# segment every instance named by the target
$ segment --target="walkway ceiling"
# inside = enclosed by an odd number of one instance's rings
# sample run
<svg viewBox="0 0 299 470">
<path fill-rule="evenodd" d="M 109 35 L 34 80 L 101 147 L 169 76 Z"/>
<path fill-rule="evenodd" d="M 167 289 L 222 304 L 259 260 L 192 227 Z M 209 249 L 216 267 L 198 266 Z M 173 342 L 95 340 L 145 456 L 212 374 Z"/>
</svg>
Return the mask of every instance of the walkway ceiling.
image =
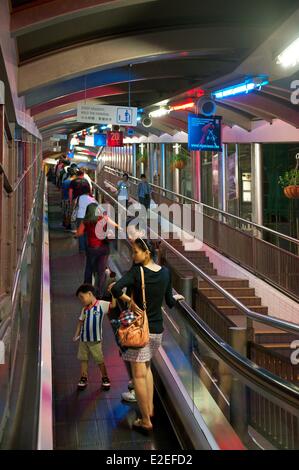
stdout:
<svg viewBox="0 0 299 470">
<path fill-rule="evenodd" d="M 11 33 L 16 42 L 19 60 L 19 94 L 25 96 L 26 104 L 45 138 L 57 132 L 67 133 L 74 132 L 85 126 L 76 122 L 76 106 L 79 101 L 90 100 L 95 103 L 125 105 L 129 104 L 149 110 L 156 104 L 166 99 L 175 102 L 189 98 L 196 100 L 203 90 L 208 93 L 226 85 L 243 81 L 246 76 L 265 74 L 270 76 L 270 84 L 260 91 L 218 102 L 217 113 L 223 115 L 225 123 L 230 126 L 236 124 L 250 131 L 253 120 L 262 119 L 270 122 L 277 117 L 299 128 L 299 114 L 297 109 L 290 101 L 290 82 L 292 77 L 288 77 L 288 71 L 280 70 L 275 64 L 274 56 L 299 35 L 299 19 L 298 0 L 252 0 L 248 3 L 237 0 L 205 2 L 196 0 L 175 1 L 171 0 L 11 0 Z M 144 136 L 150 132 L 156 135 L 166 132 L 173 134 L 179 130 L 186 130 L 187 112 L 177 112 L 160 119 L 155 119 L 150 129 L 138 128 L 137 133 Z"/>
</svg>

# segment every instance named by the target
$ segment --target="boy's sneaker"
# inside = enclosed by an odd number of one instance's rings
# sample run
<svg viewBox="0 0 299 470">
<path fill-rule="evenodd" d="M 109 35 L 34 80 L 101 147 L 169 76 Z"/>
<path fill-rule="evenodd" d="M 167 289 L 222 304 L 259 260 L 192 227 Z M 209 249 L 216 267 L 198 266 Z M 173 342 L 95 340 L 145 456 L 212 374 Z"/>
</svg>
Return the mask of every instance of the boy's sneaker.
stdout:
<svg viewBox="0 0 299 470">
<path fill-rule="evenodd" d="M 134 385 L 132 380 L 130 380 L 128 384 L 128 390 L 130 391 L 134 390 Z"/>
<path fill-rule="evenodd" d="M 127 402 L 133 403 L 137 402 L 136 395 L 135 397 L 135 392 L 134 390 L 130 390 L 132 391 L 125 392 L 121 394 L 122 400 L 123 400 Z"/>
<path fill-rule="evenodd" d="M 102 380 L 102 389 L 106 391 L 108 391 L 109 390 L 111 385 L 110 381 L 108 377 L 103 377 Z"/>
<path fill-rule="evenodd" d="M 85 389 L 88 383 L 88 381 L 87 377 L 82 376 L 79 381 L 77 386 L 79 390 L 81 390 Z"/>
</svg>

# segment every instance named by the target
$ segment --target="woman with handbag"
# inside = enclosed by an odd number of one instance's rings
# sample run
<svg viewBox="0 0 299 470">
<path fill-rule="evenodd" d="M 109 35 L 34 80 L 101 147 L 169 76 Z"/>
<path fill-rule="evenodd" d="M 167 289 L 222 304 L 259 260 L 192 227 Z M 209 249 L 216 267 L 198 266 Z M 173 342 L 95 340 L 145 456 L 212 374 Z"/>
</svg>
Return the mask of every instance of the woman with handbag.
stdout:
<svg viewBox="0 0 299 470">
<path fill-rule="evenodd" d="M 149 334 L 148 343 L 142 347 L 129 347 L 123 354 L 123 359 L 130 362 L 131 366 L 135 392 L 142 418 L 137 420 L 133 423 L 133 427 L 147 432 L 152 430 L 153 426 L 151 420 L 154 414 L 153 403 L 154 388 L 153 379 L 150 364 L 152 358 L 162 342 L 163 324 L 162 311 L 161 309 L 164 298 L 167 304 L 170 308 L 174 306 L 176 301 L 184 298 L 180 294 L 172 296 L 172 291 L 170 271 L 166 267 L 162 267 L 156 264 L 154 260 L 155 256 L 155 249 L 151 241 L 145 240 L 139 238 L 133 242 L 133 258 L 135 263 L 131 269 L 117 282 L 111 287 L 111 292 L 114 297 L 128 303 L 129 309 L 134 312 L 138 319 L 139 324 L 143 327 L 149 326 Z M 133 296 L 130 297 L 121 291 L 125 288 L 132 290 Z M 125 335 L 121 335 L 120 338 L 122 341 Z M 141 335 L 143 340 L 146 335 L 143 337 L 144 330 Z"/>
</svg>

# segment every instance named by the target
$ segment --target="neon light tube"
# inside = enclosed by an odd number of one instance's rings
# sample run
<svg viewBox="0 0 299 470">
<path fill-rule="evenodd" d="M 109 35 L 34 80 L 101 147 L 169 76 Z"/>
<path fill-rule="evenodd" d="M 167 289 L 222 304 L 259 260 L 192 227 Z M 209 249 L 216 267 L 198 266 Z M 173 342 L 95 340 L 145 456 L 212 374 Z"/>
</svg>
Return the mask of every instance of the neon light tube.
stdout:
<svg viewBox="0 0 299 470">
<path fill-rule="evenodd" d="M 190 103 L 186 103 L 179 105 L 170 106 L 170 111 L 175 111 L 182 110 L 194 107 L 194 102 L 188 102 Z"/>
<path fill-rule="evenodd" d="M 226 88 L 225 89 L 214 92 L 212 94 L 216 99 L 227 98 L 225 97 L 233 96 L 239 94 L 246 94 L 251 91 L 255 89 L 261 90 L 260 89 L 261 87 L 269 83 L 268 80 L 264 80 L 259 82 L 255 81 L 245 82 L 238 85 Z"/>
</svg>

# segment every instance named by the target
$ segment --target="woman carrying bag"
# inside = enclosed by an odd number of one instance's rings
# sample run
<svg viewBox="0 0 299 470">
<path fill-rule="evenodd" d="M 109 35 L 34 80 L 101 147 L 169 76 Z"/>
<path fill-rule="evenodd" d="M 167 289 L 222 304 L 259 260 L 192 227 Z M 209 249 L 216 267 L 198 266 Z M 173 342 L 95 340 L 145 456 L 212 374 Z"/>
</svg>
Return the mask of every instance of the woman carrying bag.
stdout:
<svg viewBox="0 0 299 470">
<path fill-rule="evenodd" d="M 138 348 L 128 348 L 122 355 L 124 360 L 130 362 L 132 371 L 135 392 L 142 418 L 137 420 L 133 423 L 133 427 L 147 432 L 152 430 L 153 426 L 151 420 L 154 414 L 153 400 L 154 390 L 153 376 L 151 371 L 150 362 L 156 351 L 162 343 L 163 324 L 162 311 L 161 309 L 164 297 L 167 305 L 171 308 L 175 305 L 176 300 L 180 300 L 184 297 L 178 294 L 173 297 L 172 293 L 171 278 L 169 270 L 156 264 L 154 260 L 155 256 L 155 249 L 152 242 L 139 238 L 133 242 L 133 259 L 135 263 L 131 269 L 117 282 L 111 287 L 111 292 L 114 297 L 128 303 L 130 309 L 138 316 L 146 314 L 149 328 L 149 341 L 144 347 Z M 125 287 L 132 291 L 133 298 L 121 292 Z M 142 279 L 144 273 L 144 290 Z"/>
</svg>

